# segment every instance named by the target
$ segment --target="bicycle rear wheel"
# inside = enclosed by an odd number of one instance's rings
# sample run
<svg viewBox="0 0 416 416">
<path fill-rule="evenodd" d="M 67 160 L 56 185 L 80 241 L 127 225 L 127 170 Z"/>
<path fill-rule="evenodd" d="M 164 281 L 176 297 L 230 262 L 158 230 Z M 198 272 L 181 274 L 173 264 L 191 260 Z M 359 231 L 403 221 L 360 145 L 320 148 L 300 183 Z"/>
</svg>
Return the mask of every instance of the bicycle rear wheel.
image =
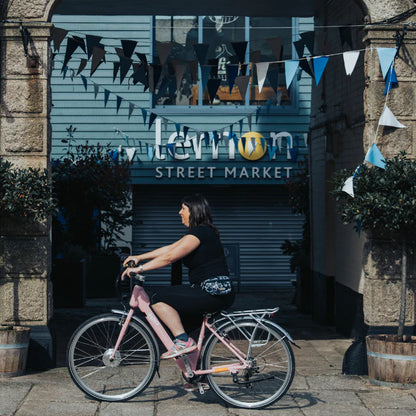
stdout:
<svg viewBox="0 0 416 416">
<path fill-rule="evenodd" d="M 226 402 L 237 407 L 248 408 L 262 408 L 271 404 L 278 400 L 286 393 L 292 382 L 295 370 L 294 355 L 286 336 L 270 321 L 264 321 L 259 325 L 255 320 L 242 320 L 235 323 L 225 323 L 217 331 L 243 352 L 250 364 L 250 368 L 238 372 L 236 380 L 229 372 L 219 372 L 208 375 L 207 379 L 212 389 Z M 213 334 L 208 340 L 204 350 L 203 359 L 204 370 L 219 366 L 226 366 L 238 362 L 236 356 Z"/>
<path fill-rule="evenodd" d="M 109 360 L 121 329 L 122 316 L 113 314 L 105 314 L 90 319 L 83 324 L 74 332 L 68 345 L 67 354 L 67 363 L 70 375 L 77 386 L 88 395 L 96 399 L 106 401 L 121 401 L 131 398 L 145 389 L 151 381 L 155 373 L 158 356 L 156 346 L 152 336 L 145 325 L 135 320 L 131 321 L 113 360 Z"/>
</svg>

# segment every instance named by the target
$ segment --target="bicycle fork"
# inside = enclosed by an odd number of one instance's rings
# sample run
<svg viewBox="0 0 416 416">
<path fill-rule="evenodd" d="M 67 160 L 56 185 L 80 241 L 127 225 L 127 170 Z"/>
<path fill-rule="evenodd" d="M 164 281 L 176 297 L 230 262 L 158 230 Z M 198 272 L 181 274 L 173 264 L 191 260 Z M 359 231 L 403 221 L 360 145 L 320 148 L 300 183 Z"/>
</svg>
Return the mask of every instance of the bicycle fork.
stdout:
<svg viewBox="0 0 416 416">
<path fill-rule="evenodd" d="M 131 308 L 129 311 L 127 316 L 123 324 L 117 340 L 116 344 L 110 357 L 109 358 L 110 361 L 114 360 L 116 354 L 123 338 L 125 334 L 130 323 L 132 317 L 135 311 Z"/>
</svg>

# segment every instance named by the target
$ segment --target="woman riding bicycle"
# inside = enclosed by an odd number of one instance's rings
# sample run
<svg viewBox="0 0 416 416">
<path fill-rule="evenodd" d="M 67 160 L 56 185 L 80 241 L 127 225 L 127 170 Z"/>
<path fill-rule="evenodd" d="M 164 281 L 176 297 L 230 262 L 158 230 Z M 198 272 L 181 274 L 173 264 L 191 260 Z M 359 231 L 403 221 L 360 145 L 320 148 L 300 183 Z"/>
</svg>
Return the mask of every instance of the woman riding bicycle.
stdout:
<svg viewBox="0 0 416 416">
<path fill-rule="evenodd" d="M 122 278 L 128 277 L 130 273 L 143 273 L 164 267 L 182 259 L 184 264 L 189 268 L 189 279 L 190 285 L 182 285 L 159 289 L 154 293 L 150 295 L 152 309 L 169 329 L 174 337 L 174 346 L 160 357 L 163 358 L 173 358 L 192 351 L 196 349 L 196 343 L 185 331 L 181 318 L 186 315 L 200 316 L 204 313 L 218 311 L 230 307 L 234 300 L 235 294 L 228 276 L 229 274 L 222 246 L 217 228 L 212 223 L 212 218 L 209 205 L 204 196 L 198 194 L 183 198 L 179 214 L 182 219 L 182 223 L 189 229 L 185 236 L 174 243 L 144 254 L 130 256 L 123 262 L 126 267 L 130 261 L 134 262 L 135 267 L 128 267 L 123 273 Z"/>
</svg>

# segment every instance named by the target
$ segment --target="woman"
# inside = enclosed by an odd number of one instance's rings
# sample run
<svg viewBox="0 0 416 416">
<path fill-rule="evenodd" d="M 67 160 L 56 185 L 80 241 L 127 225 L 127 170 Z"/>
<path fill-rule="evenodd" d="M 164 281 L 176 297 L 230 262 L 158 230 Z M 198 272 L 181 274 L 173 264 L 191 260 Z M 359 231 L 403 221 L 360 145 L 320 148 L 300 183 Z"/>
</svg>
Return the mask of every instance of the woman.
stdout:
<svg viewBox="0 0 416 416">
<path fill-rule="evenodd" d="M 184 237 L 174 243 L 144 254 L 128 257 L 124 262 L 125 267 L 132 260 L 136 267 L 129 267 L 123 273 L 122 278 L 129 276 L 129 272 L 144 273 L 161 268 L 181 259 L 189 269 L 189 276 L 190 286 L 173 286 L 165 290 L 159 290 L 151 296 L 151 304 L 154 311 L 172 333 L 174 337 L 174 346 L 160 357 L 164 359 L 172 358 L 195 350 L 197 346 L 194 340 L 187 335 L 181 320 L 181 315 L 196 315 L 200 316 L 204 313 L 217 311 L 228 308 L 234 302 L 234 294 L 228 274 L 228 269 L 218 231 L 213 224 L 209 206 L 207 201 L 201 194 L 196 194 L 183 199 L 179 213 L 183 224 L 189 229 Z"/>
</svg>

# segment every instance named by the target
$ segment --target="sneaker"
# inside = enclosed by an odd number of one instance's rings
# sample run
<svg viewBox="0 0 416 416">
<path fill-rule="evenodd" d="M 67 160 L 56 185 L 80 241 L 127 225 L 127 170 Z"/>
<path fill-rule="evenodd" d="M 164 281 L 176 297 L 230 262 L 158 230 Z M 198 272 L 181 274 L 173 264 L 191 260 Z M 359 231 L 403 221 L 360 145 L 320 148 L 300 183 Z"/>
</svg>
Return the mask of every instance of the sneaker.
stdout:
<svg viewBox="0 0 416 416">
<path fill-rule="evenodd" d="M 203 382 L 198 383 L 194 382 L 196 383 L 186 383 L 184 386 L 184 390 L 188 392 L 192 392 L 199 391 L 199 386 L 201 386 L 204 391 L 209 390 L 210 388 L 210 387 L 207 383 Z"/>
<path fill-rule="evenodd" d="M 197 346 L 195 342 L 192 338 L 189 337 L 187 342 L 185 342 L 181 340 L 176 339 L 174 340 L 174 344 L 171 348 L 171 349 L 161 355 L 161 359 L 167 359 L 174 358 L 181 355 L 186 354 L 190 352 L 196 350 Z"/>
</svg>

